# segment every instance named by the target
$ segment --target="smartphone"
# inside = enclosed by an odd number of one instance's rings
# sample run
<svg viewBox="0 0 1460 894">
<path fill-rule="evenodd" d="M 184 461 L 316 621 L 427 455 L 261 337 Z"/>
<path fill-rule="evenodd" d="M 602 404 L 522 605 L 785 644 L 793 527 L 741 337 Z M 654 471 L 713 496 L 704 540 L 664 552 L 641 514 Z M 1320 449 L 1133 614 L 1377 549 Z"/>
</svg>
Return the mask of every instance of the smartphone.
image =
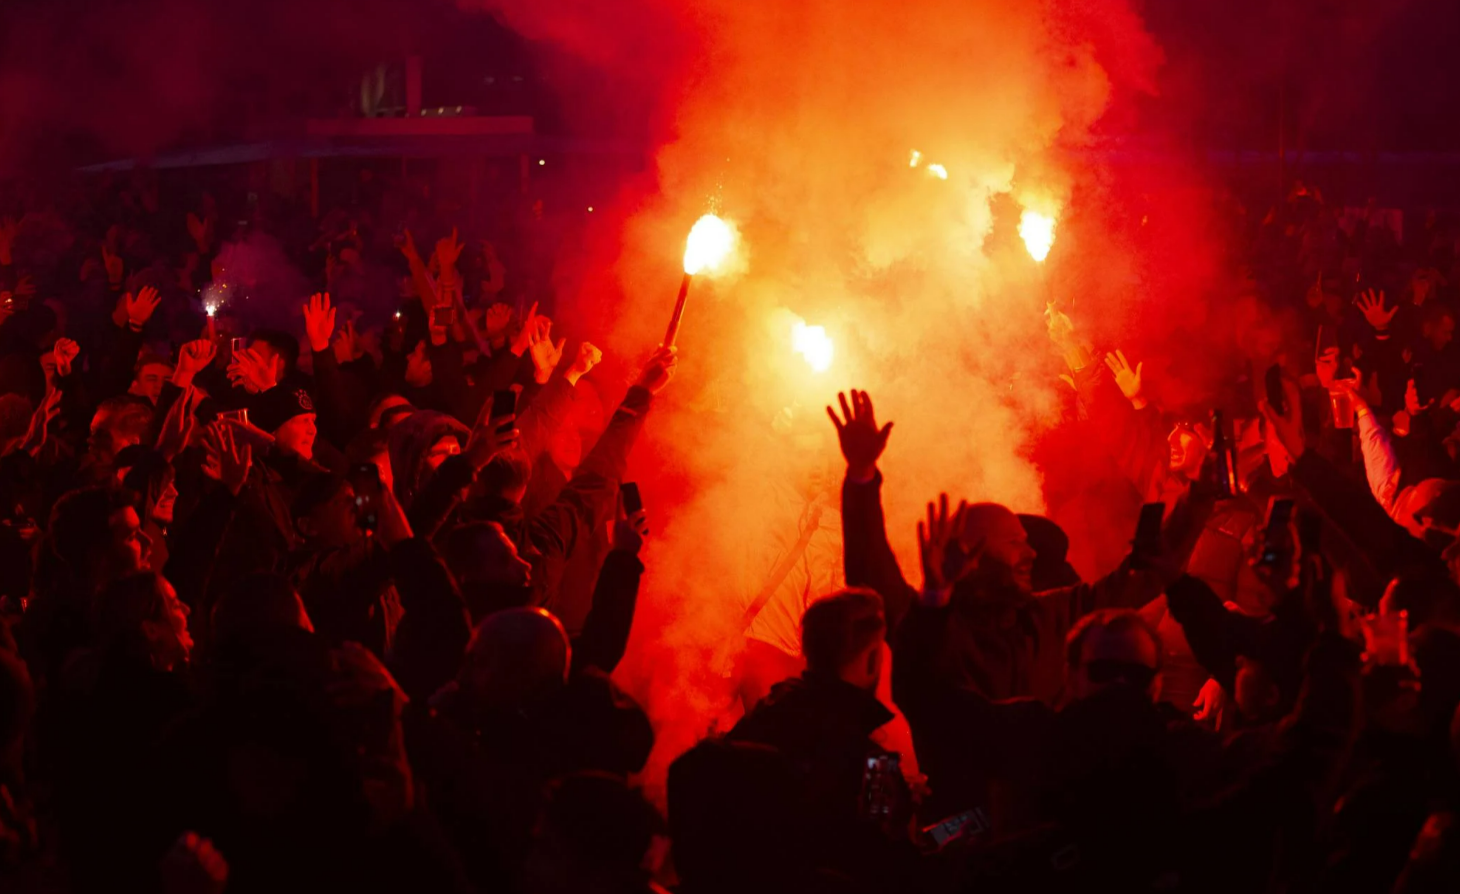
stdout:
<svg viewBox="0 0 1460 894">
<path fill-rule="evenodd" d="M 1294 507 L 1294 500 L 1287 498 L 1273 498 L 1269 506 L 1261 555 L 1258 564 L 1279 569 L 1285 561 L 1293 555 L 1293 546 L 1291 524 Z"/>
<path fill-rule="evenodd" d="M 1143 556 L 1158 556 L 1163 552 L 1162 530 L 1166 506 L 1164 502 L 1146 503 L 1141 510 L 1133 543 L 1133 552 Z"/>
<path fill-rule="evenodd" d="M 1436 377 L 1431 374 L 1423 363 L 1415 363 L 1411 370 L 1411 377 L 1414 381 L 1417 397 L 1421 408 L 1442 396 L 1436 393 Z"/>
<path fill-rule="evenodd" d="M 1287 400 L 1283 385 L 1282 370 L 1280 364 L 1274 364 L 1267 369 L 1265 376 L 1265 390 L 1268 403 L 1279 416 L 1287 417 L 1288 411 Z"/>
<path fill-rule="evenodd" d="M 247 407 L 231 410 L 217 412 L 217 418 L 222 420 L 232 421 L 242 425 L 248 425 L 249 423 Z"/>
<path fill-rule="evenodd" d="M 868 755 L 865 764 L 861 803 L 861 817 L 867 820 L 882 820 L 890 817 L 896 807 L 898 778 L 901 774 L 900 757 L 896 752 Z"/>
<path fill-rule="evenodd" d="M 490 418 L 494 419 L 515 414 L 517 402 L 517 391 L 509 389 L 494 391 Z"/>
<path fill-rule="evenodd" d="M 230 344 L 231 356 L 237 357 L 248 348 L 248 338 L 232 338 Z"/>
<path fill-rule="evenodd" d="M 378 467 L 373 463 L 354 464 L 349 471 L 348 478 L 355 495 L 356 517 L 358 526 L 367 532 L 373 532 L 378 528 L 382 486 Z"/>
<path fill-rule="evenodd" d="M 643 510 L 643 504 L 639 486 L 633 482 L 626 482 L 621 485 L 621 491 L 625 515 L 630 517 Z"/>
<path fill-rule="evenodd" d="M 1337 327 L 1321 325 L 1318 328 L 1315 351 L 1315 357 L 1321 357 L 1327 350 L 1339 348 Z"/>
<path fill-rule="evenodd" d="M 925 840 L 931 845 L 933 850 L 941 850 L 951 844 L 977 835 L 987 830 L 991 826 L 982 810 L 975 808 L 946 818 L 933 825 L 923 828 L 922 833 Z"/>
<path fill-rule="evenodd" d="M 431 308 L 430 317 L 430 326 L 433 328 L 447 328 L 451 326 L 454 320 L 455 307 L 451 305 L 439 305 Z"/>
</svg>

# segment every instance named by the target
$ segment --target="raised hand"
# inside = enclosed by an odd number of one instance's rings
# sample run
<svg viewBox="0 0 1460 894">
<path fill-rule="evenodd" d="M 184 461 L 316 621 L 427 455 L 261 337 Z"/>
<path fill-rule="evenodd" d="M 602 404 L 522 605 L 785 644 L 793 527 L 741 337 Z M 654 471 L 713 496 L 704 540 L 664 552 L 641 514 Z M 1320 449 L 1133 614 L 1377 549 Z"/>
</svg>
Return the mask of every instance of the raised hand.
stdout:
<svg viewBox="0 0 1460 894">
<path fill-rule="evenodd" d="M 579 379 L 593 369 L 603 358 L 602 351 L 592 344 L 586 341 L 580 344 L 577 354 L 572 364 L 565 374 L 569 384 L 576 385 Z"/>
<path fill-rule="evenodd" d="M 1142 393 L 1143 375 L 1143 361 L 1132 368 L 1121 349 L 1106 355 L 1105 362 L 1114 377 L 1115 382 L 1125 396 L 1138 411 L 1148 404 Z"/>
<path fill-rule="evenodd" d="M 657 394 L 665 388 L 672 378 L 677 362 L 677 348 L 660 346 L 650 357 L 635 384 L 647 390 L 652 394 Z"/>
<path fill-rule="evenodd" d="M 362 339 L 353 321 L 347 321 L 345 325 L 339 332 L 333 346 L 337 362 L 342 365 L 360 358 L 365 352 Z"/>
<path fill-rule="evenodd" d="M 199 252 L 206 253 L 211 242 L 212 230 L 212 221 L 202 219 L 194 212 L 188 212 L 186 219 L 187 229 Z"/>
<path fill-rule="evenodd" d="M 121 303 L 124 310 L 126 324 L 134 330 L 140 331 L 147 323 L 159 305 L 161 300 L 158 290 L 151 286 L 144 286 L 135 295 L 129 292 L 124 295 Z"/>
<path fill-rule="evenodd" d="M 204 459 L 202 469 L 205 474 L 224 485 L 237 497 L 247 480 L 251 466 L 252 456 L 251 445 L 236 440 L 232 427 L 222 422 L 213 422 L 203 436 Z"/>
<path fill-rule="evenodd" d="M 28 429 L 19 447 L 34 456 L 38 455 L 47 441 L 51 423 L 60 415 L 61 392 L 51 387 L 46 393 L 40 404 L 32 415 Z"/>
<path fill-rule="evenodd" d="M 1293 462 L 1299 460 L 1306 451 L 1306 437 L 1303 425 L 1301 395 L 1296 383 L 1284 377 L 1283 385 L 1288 411 L 1286 415 L 1280 415 L 1267 401 L 1265 397 L 1259 401 L 1259 408 L 1267 422 L 1270 431 L 1276 438 Z"/>
<path fill-rule="evenodd" d="M 536 334 L 537 324 L 537 313 L 538 303 L 534 301 L 522 321 L 521 327 L 513 339 L 511 350 L 513 354 L 520 357 L 531 347 L 532 341 Z"/>
<path fill-rule="evenodd" d="M 951 598 L 954 583 L 961 578 L 976 557 L 969 554 L 961 542 L 967 508 L 966 502 L 961 501 L 950 517 L 949 499 L 946 493 L 941 494 L 937 503 L 928 502 L 926 513 L 926 521 L 918 521 L 917 530 L 923 577 L 921 601 L 925 606 L 939 608 L 946 606 Z"/>
<path fill-rule="evenodd" d="M 515 426 L 516 414 L 510 414 L 490 419 L 489 404 L 482 411 L 470 435 L 465 453 L 476 469 L 481 470 L 495 456 L 513 447 L 520 438 L 520 432 Z"/>
<path fill-rule="evenodd" d="M 456 264 L 464 246 L 458 237 L 458 231 L 454 226 L 449 236 L 438 240 L 435 249 L 435 257 L 440 275 L 445 281 L 454 281 L 456 277 Z"/>
<path fill-rule="evenodd" d="M 185 389 L 191 385 L 195 377 L 211 364 L 216 355 L 217 347 L 211 340 L 199 339 L 184 344 L 179 352 L 178 362 L 172 378 L 173 384 Z"/>
<path fill-rule="evenodd" d="M 80 348 L 77 342 L 67 338 L 58 338 L 53 347 L 52 352 L 55 362 L 56 376 L 63 378 L 72 374 L 73 364 L 80 352 Z"/>
<path fill-rule="evenodd" d="M 484 320 L 484 334 L 486 338 L 495 348 L 504 343 L 514 314 L 513 308 L 506 303 L 496 302 L 486 309 Z"/>
<path fill-rule="evenodd" d="M 408 260 L 419 260 L 419 254 L 412 235 L 409 229 L 403 231 L 399 246 L 402 253 Z"/>
<path fill-rule="evenodd" d="M 1397 305 L 1386 309 L 1386 297 L 1384 292 L 1370 289 L 1358 298 L 1356 304 L 1368 322 L 1376 331 L 1383 332 L 1387 330 L 1398 310 Z"/>
<path fill-rule="evenodd" d="M 235 353 L 227 369 L 227 375 L 230 383 L 236 387 L 241 387 L 252 395 L 268 390 L 276 384 L 271 367 L 255 349 L 247 348 Z"/>
<path fill-rule="evenodd" d="M 322 352 L 329 349 L 336 322 L 336 310 L 331 304 L 329 293 L 315 293 L 304 304 L 303 313 L 307 337 L 314 352 Z"/>
<path fill-rule="evenodd" d="M 555 344 L 551 337 L 552 321 L 546 317 L 537 317 L 537 331 L 529 348 L 534 368 L 535 381 L 539 384 L 546 384 L 562 358 L 567 338 L 559 339 Z"/>
<path fill-rule="evenodd" d="M 1415 380 L 1411 378 L 1407 383 L 1405 394 L 1405 409 L 1412 419 L 1434 407 L 1435 402 L 1434 398 L 1427 402 L 1421 403 L 1417 390 Z"/>
<path fill-rule="evenodd" d="M 842 413 L 840 419 L 833 407 L 827 407 L 827 412 L 837 430 L 842 452 L 847 463 L 849 477 L 858 481 L 869 481 L 876 476 L 876 463 L 885 449 L 893 423 L 878 428 L 870 396 L 866 392 L 853 390 L 849 402 L 846 394 L 839 393 L 838 398 Z"/>
</svg>

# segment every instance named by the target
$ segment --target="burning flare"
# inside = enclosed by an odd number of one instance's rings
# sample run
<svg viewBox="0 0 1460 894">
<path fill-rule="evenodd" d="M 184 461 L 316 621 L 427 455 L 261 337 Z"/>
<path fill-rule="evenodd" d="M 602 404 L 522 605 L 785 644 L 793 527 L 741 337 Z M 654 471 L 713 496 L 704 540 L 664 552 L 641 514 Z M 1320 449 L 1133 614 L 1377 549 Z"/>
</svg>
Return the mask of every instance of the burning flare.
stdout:
<svg viewBox="0 0 1460 894">
<path fill-rule="evenodd" d="M 832 364 L 834 356 L 834 344 L 823 326 L 809 326 L 802 321 L 796 321 L 792 331 L 792 346 L 794 351 L 801 354 L 813 371 L 818 373 L 826 371 Z"/>
<path fill-rule="evenodd" d="M 944 165 L 936 163 L 927 165 L 927 170 L 930 175 L 942 180 L 948 180 L 948 173 Z"/>
<path fill-rule="evenodd" d="M 722 263 L 732 250 L 735 238 L 733 229 L 726 221 L 713 214 L 706 214 L 695 223 L 688 236 L 684 258 L 684 270 L 686 274 L 692 276 L 706 270 L 713 271 Z"/>
<path fill-rule="evenodd" d="M 914 168 L 918 167 L 922 157 L 921 153 L 915 149 L 911 151 L 909 167 Z"/>
<path fill-rule="evenodd" d="M 1023 240 L 1030 255 L 1037 262 L 1043 263 L 1052 248 L 1055 237 L 1055 218 L 1027 209 L 1022 213 L 1018 229 L 1019 234 Z"/>
</svg>

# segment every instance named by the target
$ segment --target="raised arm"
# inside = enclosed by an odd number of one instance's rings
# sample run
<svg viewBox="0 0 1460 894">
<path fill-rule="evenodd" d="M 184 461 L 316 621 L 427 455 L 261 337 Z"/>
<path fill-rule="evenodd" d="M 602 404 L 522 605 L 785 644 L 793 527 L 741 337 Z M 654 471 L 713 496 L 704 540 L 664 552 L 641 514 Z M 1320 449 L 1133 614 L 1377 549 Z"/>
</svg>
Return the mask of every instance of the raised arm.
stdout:
<svg viewBox="0 0 1460 894">
<path fill-rule="evenodd" d="M 592 666 L 611 674 L 624 654 L 632 627 L 641 577 L 645 568 L 638 555 L 648 532 L 646 515 L 642 510 L 627 518 L 619 517 L 615 523 L 613 547 L 600 570 L 593 596 L 593 605 L 573 648 L 573 665 L 576 670 Z"/>
<path fill-rule="evenodd" d="M 915 592 L 905 579 L 889 544 L 881 499 L 882 478 L 876 465 L 885 448 L 893 426 L 891 422 L 879 428 L 870 396 L 865 392 L 855 391 L 838 395 L 842 415 L 829 406 L 827 411 L 837 431 L 842 453 L 848 466 L 842 493 L 842 513 L 845 579 L 848 585 L 867 587 L 876 591 L 883 597 L 890 641 L 915 597 Z"/>
</svg>

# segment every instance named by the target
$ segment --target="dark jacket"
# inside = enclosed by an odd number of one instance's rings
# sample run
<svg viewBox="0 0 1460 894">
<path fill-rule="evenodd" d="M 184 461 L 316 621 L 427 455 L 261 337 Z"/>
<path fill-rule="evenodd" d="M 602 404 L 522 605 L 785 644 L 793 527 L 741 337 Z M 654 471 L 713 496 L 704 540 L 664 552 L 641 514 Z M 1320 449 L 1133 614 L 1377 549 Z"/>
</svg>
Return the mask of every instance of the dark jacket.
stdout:
<svg viewBox="0 0 1460 894">
<path fill-rule="evenodd" d="M 779 683 L 729 732 L 730 740 L 764 744 L 781 750 L 799 768 L 808 782 L 812 803 L 830 815 L 853 820 L 857 814 L 868 757 L 888 753 L 869 738 L 894 715 L 878 701 L 874 693 L 861 690 L 837 678 L 808 671 L 797 677 Z"/>
<path fill-rule="evenodd" d="M 1029 696 L 1053 702 L 1062 687 L 1065 635 L 1076 620 L 1093 610 L 1110 607 L 1139 608 L 1160 594 L 1162 584 L 1154 574 L 1132 571 L 1125 565 L 1099 581 L 1032 595 L 979 593 L 961 587 L 956 593 L 946 644 L 938 656 L 939 666 L 953 681 L 970 686 L 994 700 Z M 845 482 L 842 499 L 846 584 L 869 587 L 883 595 L 891 636 L 916 596 L 914 590 L 905 580 L 888 543 L 880 496 L 881 476 L 865 484 Z"/>
</svg>

